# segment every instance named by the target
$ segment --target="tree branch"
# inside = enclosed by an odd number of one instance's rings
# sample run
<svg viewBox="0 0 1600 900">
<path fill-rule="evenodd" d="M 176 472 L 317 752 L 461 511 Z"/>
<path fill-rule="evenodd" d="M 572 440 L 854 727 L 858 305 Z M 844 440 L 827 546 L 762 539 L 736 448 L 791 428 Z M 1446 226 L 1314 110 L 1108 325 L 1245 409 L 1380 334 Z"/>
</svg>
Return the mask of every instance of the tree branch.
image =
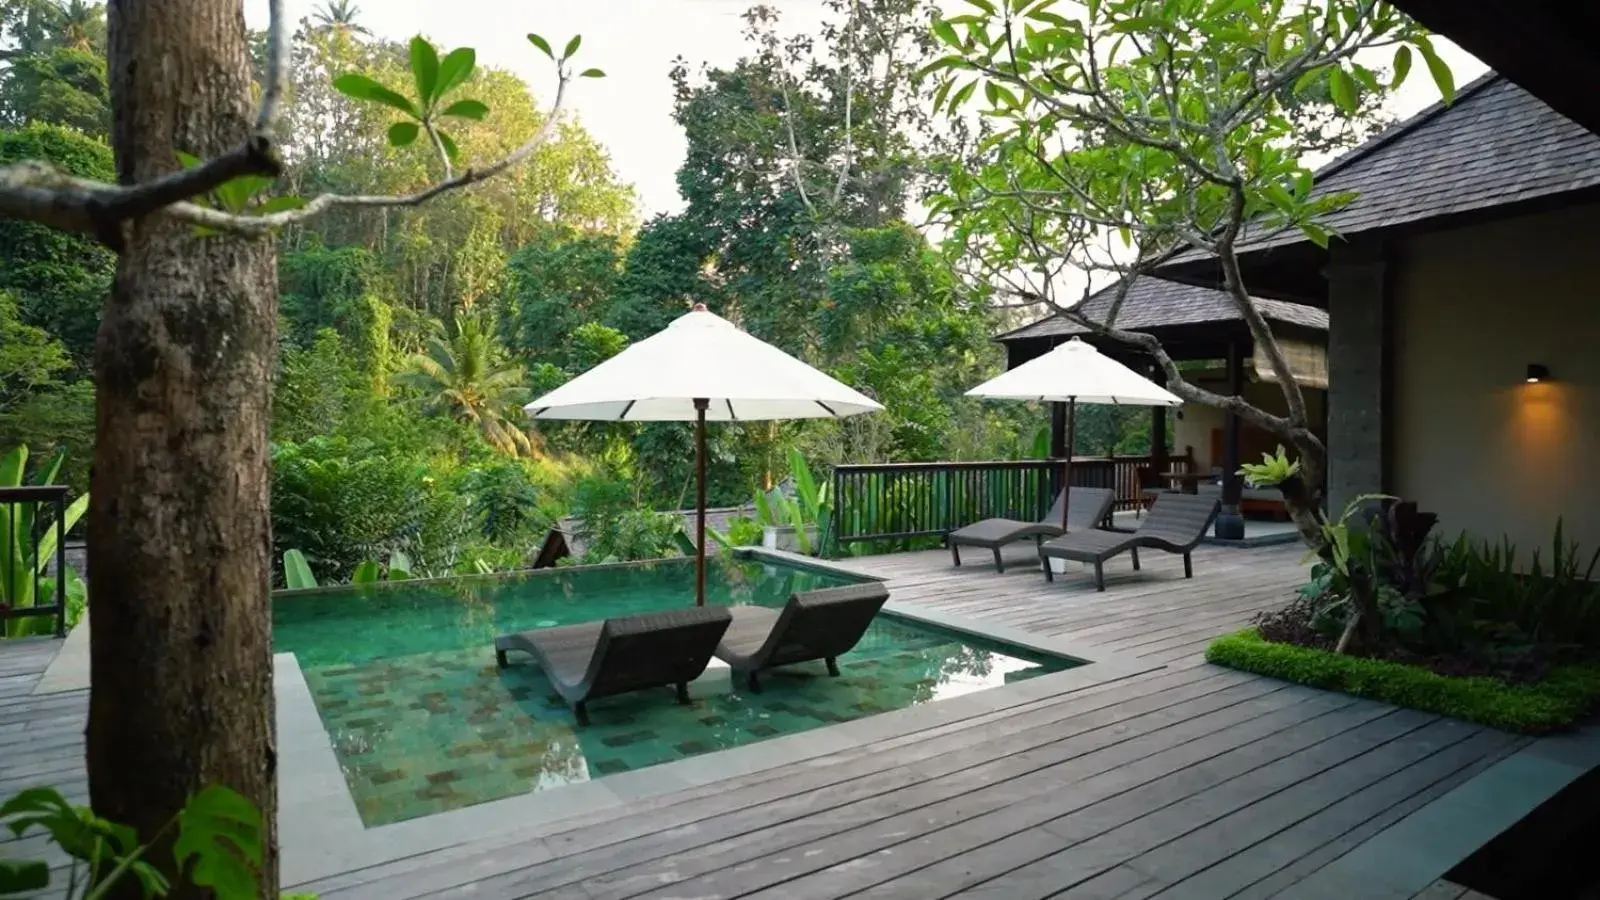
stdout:
<svg viewBox="0 0 1600 900">
<path fill-rule="evenodd" d="M 556 94 L 543 122 L 527 142 L 502 159 L 481 168 L 472 168 L 409 195 L 359 195 L 321 194 L 300 208 L 259 216 L 240 215 L 181 200 L 154 205 L 151 198 L 173 194 L 170 186 L 157 193 L 156 187 L 178 179 L 178 174 L 139 186 L 125 187 L 69 176 L 42 163 L 26 162 L 0 168 L 0 214 L 69 230 L 103 234 L 126 218 L 130 194 L 151 211 L 202 227 L 246 237 L 258 236 L 304 221 L 335 207 L 358 207 L 369 208 L 417 206 L 440 195 L 492 177 L 525 160 L 548 139 L 558 125 L 571 75 L 564 69 L 560 71 Z M 233 155 L 228 154 L 179 175 L 197 173 Z"/>
<path fill-rule="evenodd" d="M 845 101 L 844 120 L 844 154 L 830 202 L 830 206 L 837 207 L 842 197 L 852 165 L 854 152 L 852 123 L 854 86 L 853 81 L 854 61 L 851 56 L 854 49 L 855 28 L 858 11 L 858 0 L 851 0 L 849 16 L 846 25 L 845 37 L 849 47 L 845 48 L 843 57 Z"/>
</svg>

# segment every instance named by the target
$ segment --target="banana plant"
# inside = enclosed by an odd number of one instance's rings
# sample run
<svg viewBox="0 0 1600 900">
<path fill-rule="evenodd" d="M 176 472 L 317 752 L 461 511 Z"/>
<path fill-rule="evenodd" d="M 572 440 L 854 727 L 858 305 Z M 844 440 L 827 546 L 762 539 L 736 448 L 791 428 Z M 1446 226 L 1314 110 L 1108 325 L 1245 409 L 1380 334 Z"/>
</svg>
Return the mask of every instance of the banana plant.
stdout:
<svg viewBox="0 0 1600 900">
<path fill-rule="evenodd" d="M 22 609 L 37 606 L 41 597 L 53 598 L 56 588 L 56 579 L 45 574 L 57 549 L 58 533 L 53 522 L 43 530 L 36 544 L 33 539 L 37 518 L 37 507 L 30 503 L 2 503 L 0 507 L 0 539 L 7 541 L 0 549 L 0 601 L 9 609 Z M 0 459 L 0 488 L 24 486 L 28 449 L 19 445 Z M 45 616 L 6 620 L 4 633 L 9 637 L 48 633 L 54 628 Z M 66 568 L 62 574 L 68 605 L 81 609 L 86 598 L 86 587 L 73 570 Z M 64 458 L 64 451 L 56 454 L 32 479 L 31 485 L 53 485 Z M 89 497 L 86 492 L 66 507 L 63 519 L 64 530 L 71 530 L 88 509 Z"/>
</svg>

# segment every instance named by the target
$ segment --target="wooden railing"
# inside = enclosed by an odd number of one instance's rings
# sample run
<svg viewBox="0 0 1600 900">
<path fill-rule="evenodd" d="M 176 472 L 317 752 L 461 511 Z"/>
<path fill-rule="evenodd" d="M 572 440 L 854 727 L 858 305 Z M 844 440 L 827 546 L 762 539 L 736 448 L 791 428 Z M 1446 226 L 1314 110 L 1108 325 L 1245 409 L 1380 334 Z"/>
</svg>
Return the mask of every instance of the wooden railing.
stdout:
<svg viewBox="0 0 1600 900">
<path fill-rule="evenodd" d="M 0 542 L 0 578 L 5 578 L 16 588 L 31 586 L 34 606 L 0 608 L 0 620 L 34 616 L 56 616 L 56 636 L 63 636 L 66 611 L 65 578 L 60 575 L 66 568 L 65 550 L 66 534 L 64 529 L 68 489 L 61 485 L 0 487 Z M 37 558 L 44 536 L 54 531 L 55 570 L 53 602 L 47 604 L 39 592 L 41 576 Z M 53 510 L 53 517 L 48 519 L 39 513 L 48 508 Z"/>
<path fill-rule="evenodd" d="M 939 536 L 982 519 L 1000 517 L 1031 521 L 1044 517 L 1059 489 L 1063 466 L 1061 460 L 1023 460 L 1013 461 L 902 463 L 836 466 L 832 478 L 832 517 L 824 543 L 833 550 L 856 542 L 887 541 Z M 1155 466 L 1151 457 L 1076 457 L 1072 465 L 1073 486 L 1110 488 L 1116 493 L 1115 509 L 1135 509 L 1141 501 L 1139 470 Z M 1190 457 L 1169 456 L 1164 463 L 1166 469 L 1189 472 Z"/>
</svg>

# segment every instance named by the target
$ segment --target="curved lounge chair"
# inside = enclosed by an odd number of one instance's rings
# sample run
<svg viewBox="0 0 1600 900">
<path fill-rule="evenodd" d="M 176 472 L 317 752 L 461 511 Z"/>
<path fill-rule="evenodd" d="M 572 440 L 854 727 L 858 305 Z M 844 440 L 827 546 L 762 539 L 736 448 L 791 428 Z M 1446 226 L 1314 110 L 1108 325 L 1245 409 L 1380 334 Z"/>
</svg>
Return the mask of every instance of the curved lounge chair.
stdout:
<svg viewBox="0 0 1600 900">
<path fill-rule="evenodd" d="M 859 642 L 889 596 L 886 586 L 881 581 L 794 593 L 781 611 L 755 606 L 731 607 L 732 624 L 716 649 L 716 655 L 731 666 L 735 676 L 744 675 L 751 691 L 760 691 L 759 672 L 769 668 L 820 659 L 825 660 L 830 677 L 839 675 L 836 658 L 851 649 Z"/>
<path fill-rule="evenodd" d="M 1215 496 L 1172 493 L 1158 496 L 1140 527 L 1131 533 L 1096 530 L 1075 531 L 1043 543 L 1039 551 L 1047 579 L 1053 581 L 1054 575 L 1048 562 L 1051 557 L 1093 563 L 1097 589 L 1104 591 L 1103 563 L 1108 559 L 1126 551 L 1130 552 L 1134 570 L 1139 570 L 1138 548 L 1146 547 L 1183 555 L 1185 578 L 1193 578 L 1191 551 L 1202 539 L 1219 513 L 1220 505 Z"/>
<path fill-rule="evenodd" d="M 704 606 L 559 627 L 543 628 L 501 636 L 495 640 L 497 666 L 507 666 L 507 652 L 514 650 L 530 653 L 560 694 L 571 705 L 579 725 L 588 725 L 587 700 L 656 687 L 675 685 L 679 704 L 688 704 L 687 684 L 703 672 L 732 620 L 725 606 Z"/>
<path fill-rule="evenodd" d="M 1105 488 L 1073 487 L 1070 492 L 1057 495 L 1056 501 L 1043 519 L 1034 523 L 1002 518 L 986 519 L 951 532 L 945 537 L 955 566 L 961 566 L 959 547 L 964 545 L 991 549 L 998 572 L 1005 571 L 1000 549 L 1005 545 L 1031 536 L 1037 542 L 1062 535 L 1062 504 L 1070 499 L 1067 521 L 1069 531 L 1094 529 L 1106 518 L 1114 501 L 1113 491 Z"/>
</svg>

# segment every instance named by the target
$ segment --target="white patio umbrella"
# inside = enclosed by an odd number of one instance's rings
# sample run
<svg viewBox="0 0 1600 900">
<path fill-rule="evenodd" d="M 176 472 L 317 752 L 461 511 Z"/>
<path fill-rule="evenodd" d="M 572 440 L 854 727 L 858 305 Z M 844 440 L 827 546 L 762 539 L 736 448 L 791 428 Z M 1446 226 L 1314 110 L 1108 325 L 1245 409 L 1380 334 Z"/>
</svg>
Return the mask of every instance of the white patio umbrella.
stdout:
<svg viewBox="0 0 1600 900">
<path fill-rule="evenodd" d="M 691 311 L 671 323 L 666 329 L 626 348 L 620 353 L 525 406 L 531 418 L 544 420 L 651 421 L 696 421 L 697 475 L 697 606 L 704 603 L 705 563 L 705 421 L 746 421 L 842 417 L 884 409 L 878 403 L 782 351 L 750 335 L 698 304 Z"/>
<path fill-rule="evenodd" d="M 1045 354 L 1006 372 L 968 391 L 967 396 L 1046 402 L 1063 402 L 1067 403 L 1067 451 L 1063 475 L 1063 491 L 1069 494 L 1075 429 L 1075 412 L 1077 403 L 1148 406 L 1180 406 L 1181 399 L 1133 370 L 1102 354 L 1092 345 L 1076 337 Z M 1066 524 L 1067 504 L 1063 504 L 1063 528 Z"/>
</svg>

